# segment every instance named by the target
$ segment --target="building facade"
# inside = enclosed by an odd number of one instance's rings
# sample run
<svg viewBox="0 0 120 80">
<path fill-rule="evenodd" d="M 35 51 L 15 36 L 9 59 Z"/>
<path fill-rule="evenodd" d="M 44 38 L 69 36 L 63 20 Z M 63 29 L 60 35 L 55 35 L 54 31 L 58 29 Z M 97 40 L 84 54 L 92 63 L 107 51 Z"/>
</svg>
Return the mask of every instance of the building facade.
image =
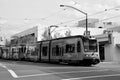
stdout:
<svg viewBox="0 0 120 80">
<path fill-rule="evenodd" d="M 16 34 L 11 37 L 12 38 L 11 41 L 10 45 L 11 49 L 11 53 L 10 51 L 11 55 L 10 53 L 11 57 L 11 58 L 16 59 L 21 58 L 19 59 L 23 59 L 28 56 L 36 54 L 35 52 L 37 39 L 37 35 L 38 35 L 37 31 L 37 27 L 32 27 L 34 28 L 31 28 L 27 30 L 23 31 L 20 33 Z"/>
<path fill-rule="evenodd" d="M 88 18 L 88 27 L 91 28 L 95 28 L 96 27 L 96 23 L 100 22 L 99 21 L 99 19 Z M 86 25 L 86 19 L 84 20 L 78 21 L 78 27 L 84 27 L 85 29 Z"/>
</svg>

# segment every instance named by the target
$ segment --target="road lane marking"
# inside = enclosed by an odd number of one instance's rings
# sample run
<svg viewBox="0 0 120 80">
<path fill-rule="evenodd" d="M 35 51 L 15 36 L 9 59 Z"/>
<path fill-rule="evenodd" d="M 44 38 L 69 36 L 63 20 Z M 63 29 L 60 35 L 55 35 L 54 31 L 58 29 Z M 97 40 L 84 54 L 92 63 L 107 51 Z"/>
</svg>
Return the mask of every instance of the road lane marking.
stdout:
<svg viewBox="0 0 120 80">
<path fill-rule="evenodd" d="M 15 78 L 19 78 L 18 77 L 14 71 L 10 69 L 8 69 L 9 73 Z"/>
<path fill-rule="evenodd" d="M 112 77 L 116 76 L 120 76 L 120 74 L 113 74 L 109 75 L 103 75 L 93 76 L 81 77 L 75 78 L 63 79 L 60 80 L 77 80 L 86 79 L 95 78 L 106 77 L 110 77 L 114 76 Z"/>
<path fill-rule="evenodd" d="M 108 71 L 108 69 L 103 69 L 105 70 L 95 70 L 83 71 L 76 71 L 64 72 L 57 72 L 49 73 L 39 74 L 27 75 L 22 76 L 18 76 L 18 78 L 30 77 L 37 76 L 45 76 L 50 75 L 59 74 L 72 73 L 76 73 L 80 72 L 78 73 L 87 72 L 91 72 L 104 71 Z"/>
<path fill-rule="evenodd" d="M 42 66 L 44 67 L 39 67 L 39 68 L 52 69 L 57 69 L 57 68 L 61 69 L 65 68 L 63 69 L 68 68 L 66 69 L 73 68 L 77 68 L 80 69 L 78 68 L 89 69 L 104 69 L 100 67 L 84 67 L 78 66 L 80 67 L 76 66 L 72 67 L 71 66 L 67 67 L 50 67 Z"/>
<path fill-rule="evenodd" d="M 0 66 L 6 69 L 14 78 L 18 78 L 17 74 L 11 69 L 10 69 L 6 66 L 1 63 L 0 62 Z"/>
</svg>

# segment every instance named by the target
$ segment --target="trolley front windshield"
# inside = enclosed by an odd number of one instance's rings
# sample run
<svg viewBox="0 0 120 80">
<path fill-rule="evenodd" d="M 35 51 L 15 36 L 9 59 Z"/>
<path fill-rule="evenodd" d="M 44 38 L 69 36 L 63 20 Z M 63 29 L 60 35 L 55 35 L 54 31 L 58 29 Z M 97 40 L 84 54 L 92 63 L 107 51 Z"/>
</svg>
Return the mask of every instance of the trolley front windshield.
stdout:
<svg viewBox="0 0 120 80">
<path fill-rule="evenodd" d="M 87 52 L 97 52 L 97 40 L 93 40 L 85 39 L 84 41 L 83 39 L 84 51 Z"/>
</svg>

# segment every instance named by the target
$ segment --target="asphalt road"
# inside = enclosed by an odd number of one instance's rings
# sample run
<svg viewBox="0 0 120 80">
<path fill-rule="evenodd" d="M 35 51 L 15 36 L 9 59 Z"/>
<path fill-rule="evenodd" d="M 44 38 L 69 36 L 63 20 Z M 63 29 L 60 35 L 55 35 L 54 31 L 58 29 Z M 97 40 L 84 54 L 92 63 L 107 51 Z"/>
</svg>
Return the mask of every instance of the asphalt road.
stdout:
<svg viewBox="0 0 120 80">
<path fill-rule="evenodd" d="M 103 67 L 98 65 L 89 67 L 81 66 L 66 65 L 60 64 L 56 64 L 40 63 L 29 62 L 21 61 L 16 61 L 4 60 L 0 60 L 0 80 L 120 80 L 120 67 L 110 67 L 110 64 L 107 68 L 107 66 L 103 66 Z"/>
</svg>

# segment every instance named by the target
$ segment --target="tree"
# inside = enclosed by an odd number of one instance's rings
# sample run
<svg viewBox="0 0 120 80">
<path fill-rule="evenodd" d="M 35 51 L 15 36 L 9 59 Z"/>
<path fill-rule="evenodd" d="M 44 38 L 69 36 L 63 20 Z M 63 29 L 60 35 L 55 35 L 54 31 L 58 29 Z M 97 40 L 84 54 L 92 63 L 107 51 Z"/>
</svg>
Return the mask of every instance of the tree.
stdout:
<svg viewBox="0 0 120 80">
<path fill-rule="evenodd" d="M 66 37 L 71 36 L 71 31 L 69 30 L 65 32 L 65 35 Z"/>
<path fill-rule="evenodd" d="M 54 38 L 58 38 L 63 37 L 60 33 L 56 32 L 54 35 Z"/>
<path fill-rule="evenodd" d="M 43 34 L 42 35 L 43 39 L 42 37 L 42 40 L 49 40 L 48 29 L 49 28 L 45 28 L 45 30 Z"/>
</svg>

